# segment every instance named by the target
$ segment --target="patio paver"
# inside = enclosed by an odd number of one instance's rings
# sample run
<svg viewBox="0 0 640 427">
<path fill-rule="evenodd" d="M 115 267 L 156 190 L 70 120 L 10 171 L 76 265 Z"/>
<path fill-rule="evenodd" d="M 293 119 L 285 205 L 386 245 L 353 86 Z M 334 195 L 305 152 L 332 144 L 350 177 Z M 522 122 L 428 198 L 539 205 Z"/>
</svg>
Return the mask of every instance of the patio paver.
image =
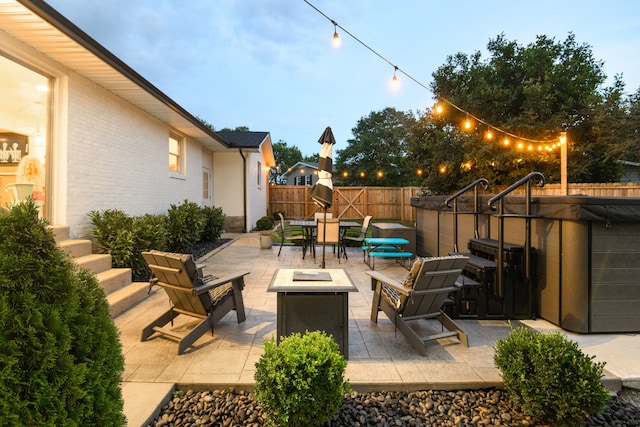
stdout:
<svg viewBox="0 0 640 427">
<path fill-rule="evenodd" d="M 320 259 L 308 256 L 303 261 L 300 247 L 285 246 L 279 258 L 277 245 L 270 249 L 260 249 L 257 232 L 227 236 L 238 239 L 229 246 L 197 261 L 204 266 L 205 273 L 219 275 L 249 269 L 252 273 L 245 277 L 244 301 L 247 320 L 239 325 L 232 311 L 215 328 L 214 335 L 205 334 L 182 355 L 177 356 L 177 344 L 166 337 L 155 337 L 140 343 L 141 328 L 167 309 L 169 300 L 161 289 L 156 290 L 144 301 L 116 318 L 115 322 L 120 331 L 125 359 L 124 379 L 128 391 L 125 397 L 125 412 L 133 426 L 143 414 L 136 414 L 132 420 L 128 407 L 140 411 L 138 402 L 129 401 L 137 395 L 130 390 L 137 384 L 146 387 L 149 383 L 174 384 L 196 388 L 213 388 L 233 386 L 240 388 L 252 388 L 256 362 L 263 353 L 263 340 L 276 336 L 276 293 L 267 293 L 267 287 L 277 268 L 319 268 Z M 340 263 L 328 246 L 326 253 L 326 268 L 345 268 L 359 290 L 349 295 L 349 357 L 346 375 L 355 390 L 399 390 L 477 388 L 502 385 L 499 373 L 493 364 L 493 346 L 496 340 L 508 336 L 509 322 L 498 320 L 456 320 L 469 336 L 469 348 L 451 338 L 439 340 L 429 347 L 426 358 L 419 355 L 408 343 L 402 334 L 394 330 L 393 324 L 381 312 L 377 325 L 369 321 L 372 293 L 369 276 L 364 273 L 370 268 L 363 262 L 361 248 L 348 248 L 348 260 L 341 258 Z M 581 335 L 568 333 L 569 337 L 578 342 L 585 353 L 596 356 L 597 361 L 605 361 L 609 387 L 616 388 L 622 384 L 640 388 L 640 336 L 636 334 Z M 375 269 L 403 281 L 408 271 L 393 260 L 379 260 Z M 540 319 L 522 322 L 539 330 L 558 329 L 550 323 Z M 174 324 L 175 328 L 187 327 L 197 321 L 179 316 Z M 438 328 L 437 322 L 424 321 L 419 327 Z"/>
</svg>

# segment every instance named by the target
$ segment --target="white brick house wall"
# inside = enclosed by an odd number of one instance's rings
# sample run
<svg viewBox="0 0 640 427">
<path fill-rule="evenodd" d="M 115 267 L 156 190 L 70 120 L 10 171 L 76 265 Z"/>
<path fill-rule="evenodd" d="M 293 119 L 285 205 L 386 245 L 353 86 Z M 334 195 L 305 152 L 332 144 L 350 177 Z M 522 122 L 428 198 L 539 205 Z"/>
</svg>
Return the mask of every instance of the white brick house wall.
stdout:
<svg viewBox="0 0 640 427">
<path fill-rule="evenodd" d="M 90 234 L 90 219 L 87 215 L 91 210 L 120 209 L 130 215 L 141 215 L 147 213 L 165 213 L 171 204 L 179 204 L 186 198 L 200 204 L 202 197 L 202 146 L 193 140 L 186 140 L 184 175 L 171 172 L 168 165 L 168 142 L 170 130 L 169 126 L 147 115 L 141 110 L 77 74 L 71 73 L 69 78 L 67 144 L 67 196 L 66 222 L 75 236 L 86 237 Z"/>
</svg>

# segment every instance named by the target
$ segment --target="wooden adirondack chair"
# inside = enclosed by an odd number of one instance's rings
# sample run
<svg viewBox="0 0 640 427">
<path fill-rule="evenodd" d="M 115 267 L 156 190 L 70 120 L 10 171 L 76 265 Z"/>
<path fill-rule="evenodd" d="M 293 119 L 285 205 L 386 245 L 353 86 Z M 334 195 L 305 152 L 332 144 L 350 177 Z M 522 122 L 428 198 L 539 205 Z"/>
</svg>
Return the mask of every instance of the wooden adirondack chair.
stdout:
<svg viewBox="0 0 640 427">
<path fill-rule="evenodd" d="M 394 324 L 406 337 L 413 347 L 424 356 L 428 342 L 447 337 L 456 336 L 464 345 L 468 346 L 468 337 L 456 323 L 441 310 L 443 304 L 449 293 L 455 290 L 455 282 L 467 263 L 468 258 L 464 256 L 444 256 L 446 257 L 423 258 L 416 259 L 407 278 L 402 284 L 376 271 L 365 272 L 371 277 L 374 292 L 371 315 L 371 321 L 377 323 L 378 313 L 381 309 Z M 447 331 L 433 335 L 423 336 L 408 324 L 412 320 L 430 318 L 437 319 Z"/>
<path fill-rule="evenodd" d="M 153 275 L 151 283 L 161 286 L 167 294 L 171 302 L 171 308 L 142 330 L 142 341 L 146 340 L 156 332 L 179 340 L 178 354 L 181 354 L 208 330 L 214 331 L 214 325 L 231 310 L 236 310 L 238 324 L 246 320 L 242 295 L 242 290 L 244 286 L 244 278 L 249 272 L 242 272 L 219 278 L 211 276 L 203 276 L 201 270 L 196 264 L 191 254 L 180 254 L 157 251 L 142 252 L 143 257 L 149 266 Z M 165 325 L 181 314 L 201 319 L 201 322 L 190 331 L 185 334 L 166 328 Z"/>
</svg>

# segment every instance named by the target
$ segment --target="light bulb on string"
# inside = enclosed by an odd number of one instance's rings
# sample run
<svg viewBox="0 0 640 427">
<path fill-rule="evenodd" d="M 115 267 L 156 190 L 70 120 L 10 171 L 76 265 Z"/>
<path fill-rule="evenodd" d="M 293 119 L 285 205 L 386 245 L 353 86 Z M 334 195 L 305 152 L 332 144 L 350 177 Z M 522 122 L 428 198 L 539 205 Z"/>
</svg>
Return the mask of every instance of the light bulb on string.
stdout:
<svg viewBox="0 0 640 427">
<path fill-rule="evenodd" d="M 437 103 L 436 105 L 435 103 L 434 110 L 435 114 L 439 115 L 443 113 L 444 109 L 444 108 L 441 103 Z"/>
<path fill-rule="evenodd" d="M 488 129 L 485 134 L 485 138 L 490 141 L 491 140 L 493 139 L 493 131 L 492 133 L 491 129 Z"/>
<path fill-rule="evenodd" d="M 400 84 L 399 83 L 396 73 L 398 69 L 398 67 L 396 66 L 394 66 L 394 73 L 391 82 L 392 87 L 396 87 Z"/>
<path fill-rule="evenodd" d="M 504 138 L 503 143 L 504 146 L 507 147 L 510 145 L 510 140 L 508 138 Z"/>
<path fill-rule="evenodd" d="M 463 127 L 465 131 L 469 131 L 471 130 L 473 125 L 471 120 L 468 115 L 467 115 L 466 119 L 463 124 Z"/>
<path fill-rule="evenodd" d="M 334 24 L 334 32 L 332 42 L 333 47 L 335 48 L 339 48 L 341 45 L 341 40 L 337 32 L 337 23 L 334 21 L 331 22 Z"/>
</svg>

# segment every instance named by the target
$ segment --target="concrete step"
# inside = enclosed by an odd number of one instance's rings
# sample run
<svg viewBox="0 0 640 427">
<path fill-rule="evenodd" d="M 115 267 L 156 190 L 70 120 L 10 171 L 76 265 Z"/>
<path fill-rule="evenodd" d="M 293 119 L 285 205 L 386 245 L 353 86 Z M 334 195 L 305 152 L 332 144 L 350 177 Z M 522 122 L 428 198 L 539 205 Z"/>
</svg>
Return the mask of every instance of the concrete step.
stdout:
<svg viewBox="0 0 640 427">
<path fill-rule="evenodd" d="M 92 242 L 89 240 L 72 240 L 68 239 L 66 240 L 58 241 L 57 243 L 58 247 L 66 251 L 74 258 L 76 258 L 92 254 Z"/>
<path fill-rule="evenodd" d="M 107 294 L 111 293 L 132 283 L 132 270 L 129 268 L 112 268 L 95 274 L 100 284 L 105 290 Z"/>
<path fill-rule="evenodd" d="M 85 268 L 89 270 L 95 274 L 111 269 L 112 264 L 112 260 L 110 255 L 106 254 L 90 254 L 92 255 L 87 255 L 76 258 L 74 260 L 80 267 Z"/>
<path fill-rule="evenodd" d="M 54 235 L 56 242 L 64 241 L 69 239 L 69 233 L 70 229 L 69 226 L 63 225 L 50 225 L 49 227 L 52 231 Z"/>
<path fill-rule="evenodd" d="M 113 318 L 139 303 L 149 295 L 149 282 L 134 282 L 126 286 L 107 295 L 107 299 L 110 306 L 110 313 Z M 156 293 L 157 289 L 151 291 Z"/>
</svg>

